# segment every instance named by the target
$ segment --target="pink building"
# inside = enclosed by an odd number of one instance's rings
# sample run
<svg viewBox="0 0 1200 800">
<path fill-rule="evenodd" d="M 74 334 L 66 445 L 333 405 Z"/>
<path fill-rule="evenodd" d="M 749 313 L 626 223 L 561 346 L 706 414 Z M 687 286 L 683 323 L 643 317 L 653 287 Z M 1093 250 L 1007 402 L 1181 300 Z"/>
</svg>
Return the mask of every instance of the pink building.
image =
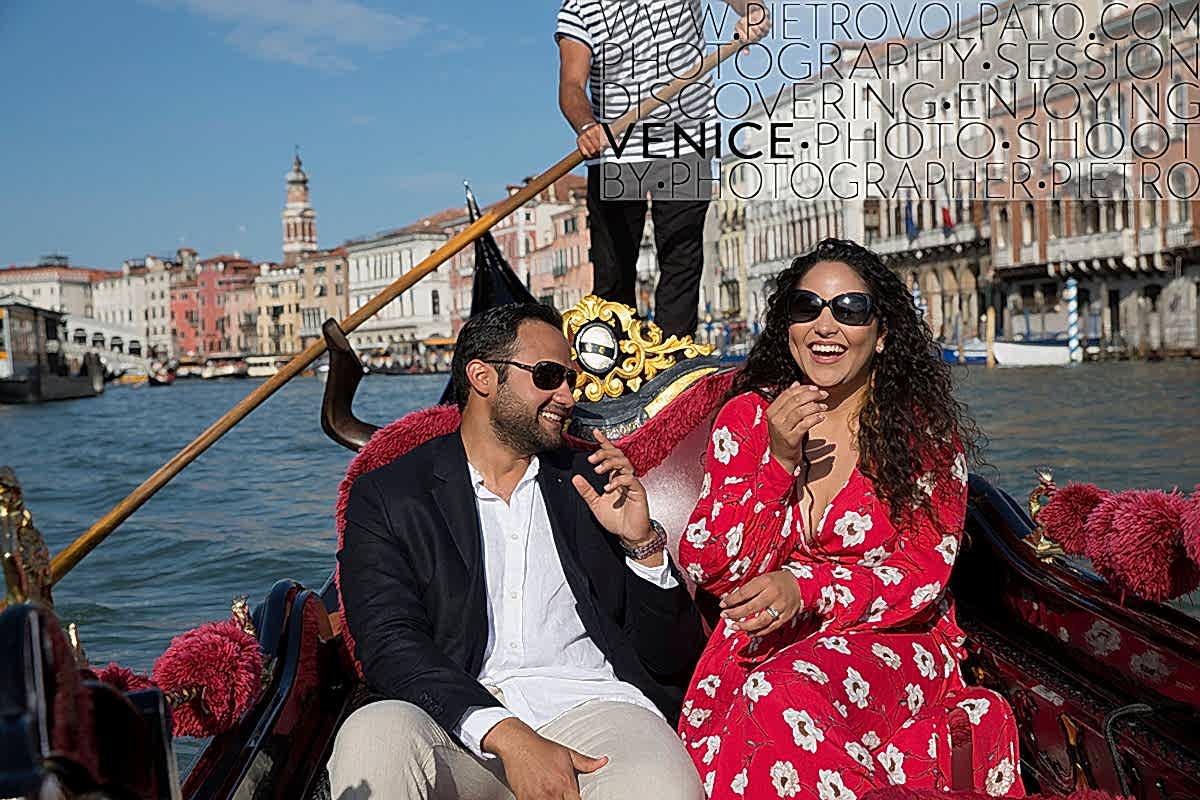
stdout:
<svg viewBox="0 0 1200 800">
<path fill-rule="evenodd" d="M 177 353 L 206 355 L 234 352 L 238 334 L 236 327 L 227 317 L 226 305 L 230 297 L 249 286 L 252 292 L 258 269 L 253 263 L 235 254 L 218 256 L 197 262 L 195 280 L 183 282 L 171 288 L 171 310 L 175 332 Z"/>
<path fill-rule="evenodd" d="M 541 302 L 554 307 L 561 312 L 571 307 L 591 291 L 593 279 L 592 264 L 590 260 L 590 237 L 589 216 L 585 205 L 577 205 L 552 215 L 554 235 L 550 242 L 534 251 L 532 257 L 531 293 Z"/>
</svg>

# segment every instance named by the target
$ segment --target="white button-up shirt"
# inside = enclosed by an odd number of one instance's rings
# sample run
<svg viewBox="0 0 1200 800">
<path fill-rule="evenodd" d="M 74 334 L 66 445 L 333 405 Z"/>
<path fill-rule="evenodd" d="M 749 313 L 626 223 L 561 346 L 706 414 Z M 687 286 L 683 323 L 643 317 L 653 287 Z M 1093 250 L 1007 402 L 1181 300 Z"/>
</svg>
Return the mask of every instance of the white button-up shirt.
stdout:
<svg viewBox="0 0 1200 800">
<path fill-rule="evenodd" d="M 484 686 L 500 692 L 505 707 L 469 707 L 453 731 L 471 751 L 488 758 L 479 745 L 492 726 L 515 715 L 535 730 L 584 702 L 598 699 L 633 703 L 659 713 L 654 704 L 636 687 L 617 678 L 609 661 L 587 633 L 575 607 L 576 600 L 566 580 L 553 537 L 544 499 L 535 480 L 540 463 L 535 456 L 507 502 L 485 487 L 482 474 L 472 465 L 468 464 L 482 531 L 482 552 L 487 601 L 488 640 L 478 681 Z M 627 564 L 637 575 L 665 589 L 677 586 L 665 558 L 662 567 L 647 567 L 627 559 Z"/>
</svg>

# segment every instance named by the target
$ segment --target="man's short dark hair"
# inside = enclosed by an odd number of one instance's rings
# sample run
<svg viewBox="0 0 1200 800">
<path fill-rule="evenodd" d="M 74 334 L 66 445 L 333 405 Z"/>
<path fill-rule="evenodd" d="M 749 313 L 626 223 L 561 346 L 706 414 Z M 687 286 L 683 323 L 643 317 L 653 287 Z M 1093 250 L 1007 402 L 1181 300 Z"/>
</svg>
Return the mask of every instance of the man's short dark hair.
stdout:
<svg viewBox="0 0 1200 800">
<path fill-rule="evenodd" d="M 495 307 L 470 318 L 463 327 L 458 335 L 451 367 L 455 401 L 460 411 L 465 408 L 471 387 L 466 374 L 466 365 L 473 360 L 502 360 L 511 358 L 518 348 L 518 328 L 521 323 L 530 320 L 540 321 L 561 330 L 561 315 L 551 307 L 538 303 L 514 303 Z M 496 365 L 501 383 L 506 379 L 508 368 L 504 365 Z"/>
</svg>

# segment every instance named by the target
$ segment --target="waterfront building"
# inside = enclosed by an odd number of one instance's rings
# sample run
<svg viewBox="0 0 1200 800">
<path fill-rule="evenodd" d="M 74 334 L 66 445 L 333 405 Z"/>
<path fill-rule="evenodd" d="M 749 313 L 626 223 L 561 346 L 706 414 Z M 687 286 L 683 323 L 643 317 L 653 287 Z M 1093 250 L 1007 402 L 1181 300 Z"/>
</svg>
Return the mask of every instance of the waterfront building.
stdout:
<svg viewBox="0 0 1200 800">
<path fill-rule="evenodd" d="M 316 213 L 311 204 L 308 183 L 308 177 L 302 166 L 302 162 L 297 148 L 292 167 L 286 177 L 286 201 L 282 216 L 284 265 L 291 266 L 304 254 L 317 251 Z"/>
<path fill-rule="evenodd" d="M 541 303 L 552 306 L 561 312 L 573 306 L 584 296 L 590 293 L 593 279 L 593 268 L 590 258 L 590 238 L 589 217 L 586 205 L 576 204 L 551 216 L 554 234 L 550 241 L 537 248 L 530 256 L 532 267 L 530 291 Z"/>
<path fill-rule="evenodd" d="M 258 271 L 255 265 L 235 252 L 233 255 L 221 255 L 196 262 L 194 276 L 180 280 L 169 288 L 177 354 L 201 355 L 228 354 L 234 352 L 234 343 L 237 337 L 233 325 L 226 315 L 225 305 L 229 295 L 247 286 L 252 286 Z"/>
<path fill-rule="evenodd" d="M 451 266 L 442 264 L 350 334 L 350 340 L 357 349 L 388 351 L 403 363 L 409 363 L 421 357 L 426 339 L 444 339 L 452 335 L 449 276 Z M 467 215 L 462 208 L 444 210 L 409 225 L 372 236 L 351 240 L 344 244 L 349 271 L 350 313 L 362 307 L 396 279 L 419 263 L 449 238 L 448 226 L 462 223 Z"/>
<path fill-rule="evenodd" d="M 252 280 L 257 303 L 257 352 L 266 355 L 278 355 L 291 356 L 301 351 L 300 337 L 301 323 L 300 309 L 301 297 L 301 274 L 298 267 L 264 263 L 259 266 L 259 274 Z"/>
<path fill-rule="evenodd" d="M 143 259 L 129 259 L 123 262 L 121 274 L 95 281 L 93 285 L 93 316 L 104 323 L 125 325 L 136 329 L 140 344 L 147 356 L 153 355 L 163 359 L 175 356 L 171 314 L 171 285 L 193 277 L 194 251 L 182 248 L 172 257 L 147 256 Z"/>
<path fill-rule="evenodd" d="M 230 343 L 229 351 L 242 355 L 256 354 L 260 352 L 258 324 L 259 316 L 259 302 L 256 283 L 240 281 L 225 292 L 224 303 L 225 329 Z"/>
<path fill-rule="evenodd" d="M 0 268 L 0 294 L 12 294 L 24 299 L 32 305 L 64 313 L 69 316 L 93 317 L 92 282 L 119 276 L 118 271 L 71 266 L 67 256 L 53 254 L 44 257 L 35 266 L 23 266 L 11 265 L 6 268 Z"/>
<path fill-rule="evenodd" d="M 1137 6 L 1139 33 L 1160 22 L 1171 26 L 1158 39 L 1161 52 L 1176 54 L 1158 70 L 1148 59 L 1151 48 L 1141 47 L 1138 58 L 1125 58 L 1122 44 L 1134 40 L 1134 10 L 1106 15 L 1104 25 L 1095 24 L 1093 57 L 1120 67 L 1099 81 L 1084 81 L 1088 95 L 1100 98 L 1075 107 L 1074 90 L 1061 89 L 1039 95 L 1037 87 L 1023 86 L 1018 109 L 1027 138 L 1049 139 L 1048 146 L 1036 151 L 1024 141 L 1001 157 L 1008 166 L 1021 159 L 1031 164 L 1034 175 L 1053 176 L 1046 186 L 1031 185 L 1031 197 L 994 204 L 990 210 L 993 260 L 1000 287 L 997 306 L 1003 329 L 1015 337 L 1042 338 L 1067 329 L 1067 308 L 1062 296 L 1066 278 L 1077 280 L 1081 336 L 1099 340 L 1104 350 L 1145 354 L 1196 351 L 1200 346 L 1200 235 L 1194 166 L 1171 170 L 1171 164 L 1198 164 L 1200 146 L 1182 124 L 1191 117 L 1200 92 L 1188 85 L 1198 68 L 1194 27 L 1181 28 L 1179 15 L 1157 14 L 1152 7 Z"/>
<path fill-rule="evenodd" d="M 322 326 L 326 319 L 333 318 L 340 321 L 349 315 L 348 268 L 346 248 L 339 247 L 331 250 L 320 250 L 302 255 L 296 262 L 300 275 L 299 293 L 300 299 L 300 344 L 301 350 L 322 336 Z"/>
</svg>

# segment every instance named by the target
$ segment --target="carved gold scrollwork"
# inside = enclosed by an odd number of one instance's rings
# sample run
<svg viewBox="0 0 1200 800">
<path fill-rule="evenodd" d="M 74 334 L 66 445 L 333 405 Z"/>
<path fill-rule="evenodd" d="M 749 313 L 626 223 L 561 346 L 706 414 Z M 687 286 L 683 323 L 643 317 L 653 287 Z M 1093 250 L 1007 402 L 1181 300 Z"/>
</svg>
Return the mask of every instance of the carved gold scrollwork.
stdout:
<svg viewBox="0 0 1200 800">
<path fill-rule="evenodd" d="M 231 606 L 231 616 L 236 621 L 240 628 L 252 636 L 258 637 L 254 626 L 248 604 L 248 595 L 238 595 L 233 600 Z"/>
<path fill-rule="evenodd" d="M 32 514 L 24 507 L 22 491 L 14 473 L 9 467 L 0 467 L 0 558 L 2 558 L 6 584 L 6 591 L 3 606 L 30 601 L 38 602 L 52 608 L 50 555 L 44 540 L 32 523 Z"/>
<path fill-rule="evenodd" d="M 1064 713 L 1059 716 L 1058 721 L 1063 732 L 1068 756 L 1071 766 L 1074 788 L 1078 790 L 1095 788 L 1091 779 L 1081 741 L 1081 732 L 1077 723 L 1068 714 Z"/>
<path fill-rule="evenodd" d="M 1038 519 L 1039 513 L 1044 506 L 1048 504 L 1056 488 L 1053 478 L 1052 470 L 1047 467 L 1037 468 L 1039 483 L 1030 493 L 1028 499 L 1029 514 L 1035 525 L 1035 529 L 1026 540 L 1040 560 L 1048 563 L 1065 556 L 1065 551 L 1045 533 L 1044 527 Z"/>
<path fill-rule="evenodd" d="M 644 322 L 634 317 L 634 310 L 624 304 L 604 300 L 594 295 L 587 295 L 563 315 L 563 333 L 572 344 L 574 357 L 580 355 L 574 351 L 576 333 L 589 322 L 600 321 L 614 328 L 618 338 L 617 346 L 621 354 L 612 368 L 602 376 L 583 370 L 575 388 L 575 395 L 594 402 L 606 398 L 616 398 L 627 392 L 637 392 L 645 382 L 684 359 L 711 354 L 714 346 L 694 342 L 690 336 L 680 337 L 673 335 L 664 340 L 662 330 L 652 322 Z"/>
</svg>

